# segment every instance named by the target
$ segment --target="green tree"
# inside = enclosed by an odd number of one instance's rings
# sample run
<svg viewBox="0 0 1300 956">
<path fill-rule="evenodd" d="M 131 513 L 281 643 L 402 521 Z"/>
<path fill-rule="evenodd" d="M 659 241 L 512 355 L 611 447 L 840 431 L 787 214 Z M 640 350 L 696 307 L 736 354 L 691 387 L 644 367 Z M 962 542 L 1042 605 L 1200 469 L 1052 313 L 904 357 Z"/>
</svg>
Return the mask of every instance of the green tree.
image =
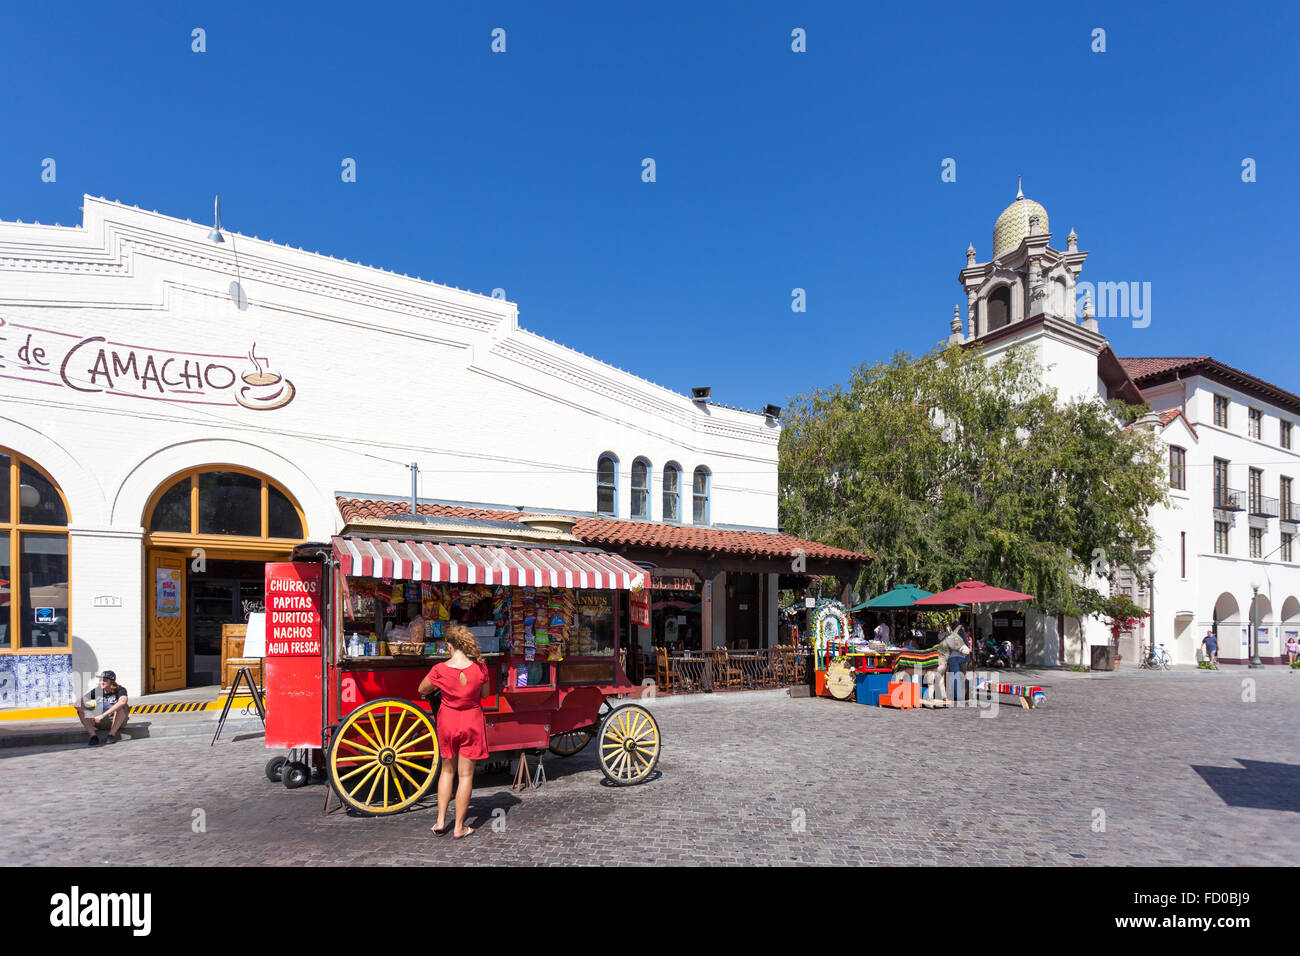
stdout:
<svg viewBox="0 0 1300 956">
<path fill-rule="evenodd" d="M 1161 452 L 1150 430 L 1126 427 L 1137 417 L 1132 408 L 1095 399 L 1060 402 L 1053 387 L 1044 385 L 1030 352 L 1015 347 L 990 363 L 977 351 L 950 347 L 915 358 L 899 352 L 890 361 L 857 367 L 847 383 L 796 397 L 786 406 L 780 448 L 780 512 L 782 527 L 792 533 L 875 556 L 857 583 L 862 593 L 878 593 L 904 581 L 937 591 L 970 577 L 1035 594 L 1042 610 L 1076 615 L 1100 612 L 1107 596 L 1091 572 L 1102 566 L 1139 565 L 1138 550 L 1152 546 L 1151 508 L 1166 498 Z"/>
</svg>

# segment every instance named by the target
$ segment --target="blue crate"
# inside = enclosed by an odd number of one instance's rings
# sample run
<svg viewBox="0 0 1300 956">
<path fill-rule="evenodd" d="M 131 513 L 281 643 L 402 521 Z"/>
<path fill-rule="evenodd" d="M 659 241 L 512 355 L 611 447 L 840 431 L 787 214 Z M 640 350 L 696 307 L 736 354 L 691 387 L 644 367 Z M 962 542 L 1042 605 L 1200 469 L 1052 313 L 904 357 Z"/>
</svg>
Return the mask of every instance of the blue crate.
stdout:
<svg viewBox="0 0 1300 956">
<path fill-rule="evenodd" d="M 879 706 L 879 696 L 888 693 L 888 686 L 891 676 L 889 671 L 877 673 L 873 672 L 859 673 L 855 675 L 857 702 L 869 706 Z"/>
</svg>

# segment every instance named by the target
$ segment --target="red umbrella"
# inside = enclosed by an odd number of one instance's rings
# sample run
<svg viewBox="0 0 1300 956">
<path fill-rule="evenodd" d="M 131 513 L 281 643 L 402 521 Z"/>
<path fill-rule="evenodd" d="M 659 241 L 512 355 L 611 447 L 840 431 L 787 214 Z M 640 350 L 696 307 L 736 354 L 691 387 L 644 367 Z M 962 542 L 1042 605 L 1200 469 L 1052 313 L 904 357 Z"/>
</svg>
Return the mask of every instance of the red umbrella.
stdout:
<svg viewBox="0 0 1300 956">
<path fill-rule="evenodd" d="M 968 580 L 948 589 L 915 601 L 912 606 L 938 605 L 943 606 L 1022 601 L 1035 599 L 1032 595 L 993 586 L 978 581 Z"/>
</svg>

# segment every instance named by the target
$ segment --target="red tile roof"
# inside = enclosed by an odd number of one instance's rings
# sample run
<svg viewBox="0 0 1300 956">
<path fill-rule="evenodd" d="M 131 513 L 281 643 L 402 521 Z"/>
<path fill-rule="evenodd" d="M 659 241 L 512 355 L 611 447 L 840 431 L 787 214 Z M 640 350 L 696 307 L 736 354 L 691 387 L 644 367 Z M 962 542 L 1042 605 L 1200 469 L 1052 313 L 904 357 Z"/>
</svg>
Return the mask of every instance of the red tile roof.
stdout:
<svg viewBox="0 0 1300 956">
<path fill-rule="evenodd" d="M 600 518 L 579 518 L 573 533 L 590 544 L 640 547 L 654 549 L 687 550 L 760 557 L 793 557 L 801 550 L 807 558 L 858 561 L 871 560 L 866 555 L 779 533 L 734 530 L 628 521 Z"/>
<path fill-rule="evenodd" d="M 801 550 L 806 558 L 863 562 L 871 560 L 869 556 L 780 533 L 734 530 L 598 518 L 578 518 L 572 532 L 585 543 L 601 546 L 628 546 L 652 549 L 692 551 L 769 558 L 795 557 Z M 336 501 L 344 521 L 350 523 L 409 512 L 409 502 L 338 497 Z M 518 521 L 527 513 L 426 503 L 421 503 L 417 512 L 428 515 Z"/>
<path fill-rule="evenodd" d="M 1146 357 L 1120 358 L 1119 360 L 1129 375 L 1136 381 L 1144 377 L 1151 376 L 1173 371 L 1197 364 L 1208 359 L 1208 356 L 1197 356 L 1193 357 Z"/>
<path fill-rule="evenodd" d="M 409 501 L 381 500 L 337 497 L 336 502 L 345 523 L 350 523 L 400 514 L 409 513 Z M 492 520 L 518 521 L 524 513 L 517 511 L 505 511 L 424 503 L 417 506 L 418 513 L 427 515 Z"/>
<path fill-rule="evenodd" d="M 1274 403 L 1293 412 L 1300 413 L 1300 396 L 1208 356 L 1186 357 L 1140 357 L 1119 359 L 1139 387 L 1171 380 L 1179 373 L 1198 374 L 1236 388 L 1248 394 Z"/>
</svg>

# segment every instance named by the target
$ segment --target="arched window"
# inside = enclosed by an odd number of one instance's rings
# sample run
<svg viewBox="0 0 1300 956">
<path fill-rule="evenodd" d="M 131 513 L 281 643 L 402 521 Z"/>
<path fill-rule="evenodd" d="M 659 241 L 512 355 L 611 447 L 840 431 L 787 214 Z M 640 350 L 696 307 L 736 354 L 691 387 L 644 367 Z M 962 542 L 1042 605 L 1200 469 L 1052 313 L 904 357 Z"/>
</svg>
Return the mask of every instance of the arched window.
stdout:
<svg viewBox="0 0 1300 956">
<path fill-rule="evenodd" d="M 693 477 L 693 523 L 698 524 L 709 524 L 710 472 L 702 466 L 696 468 Z"/>
<path fill-rule="evenodd" d="M 597 478 L 597 513 L 602 515 L 617 516 L 617 459 L 612 455 L 607 453 L 601 456 L 598 461 Z"/>
<path fill-rule="evenodd" d="M 151 533 L 238 536 L 247 538 L 301 540 L 305 537 L 305 522 L 300 508 L 282 489 L 264 477 L 246 471 L 225 468 L 217 470 L 194 470 L 172 481 L 151 503 L 146 515 L 146 526 Z"/>
<path fill-rule="evenodd" d="M 67 504 L 59 487 L 34 463 L 6 449 L 0 448 L 0 652 L 67 652 L 69 629 L 69 544 Z"/>
<path fill-rule="evenodd" d="M 1004 285 L 992 293 L 987 299 L 987 331 L 994 331 L 1010 323 L 1011 317 L 1011 287 Z"/>
<path fill-rule="evenodd" d="M 1063 317 L 1066 315 L 1066 303 L 1067 299 L 1066 286 L 1065 282 L 1058 280 L 1052 282 L 1053 302 L 1053 311 L 1056 316 Z"/>
<path fill-rule="evenodd" d="M 662 506 L 662 521 L 672 523 L 681 522 L 681 469 L 675 462 L 671 462 L 664 466 L 663 475 Z"/>
<path fill-rule="evenodd" d="M 650 468 L 649 463 L 642 458 L 638 458 L 633 462 L 631 480 L 631 517 L 645 519 L 650 518 L 649 507 L 649 480 Z"/>
</svg>

